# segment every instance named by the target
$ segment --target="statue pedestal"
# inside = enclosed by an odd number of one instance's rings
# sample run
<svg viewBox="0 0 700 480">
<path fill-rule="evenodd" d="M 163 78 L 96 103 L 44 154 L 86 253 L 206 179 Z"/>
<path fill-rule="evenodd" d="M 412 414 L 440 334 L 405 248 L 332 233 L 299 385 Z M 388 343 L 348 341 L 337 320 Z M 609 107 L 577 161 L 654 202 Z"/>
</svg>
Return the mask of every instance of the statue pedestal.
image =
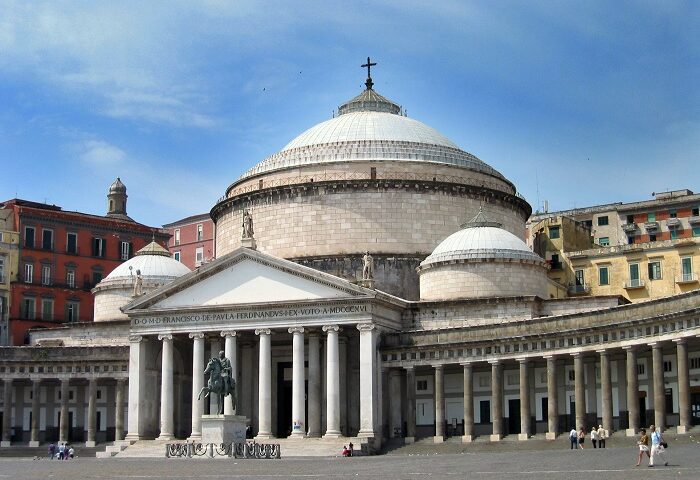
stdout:
<svg viewBox="0 0 700 480">
<path fill-rule="evenodd" d="M 255 250 L 256 248 L 256 243 L 254 238 L 252 237 L 245 237 L 247 238 L 242 238 L 241 242 L 241 246 L 247 248 Z"/>
<path fill-rule="evenodd" d="M 245 416 L 231 415 L 202 415 L 201 419 L 201 442 L 205 444 L 210 443 L 218 444 L 236 442 L 244 442 L 246 439 L 246 429 L 248 420 Z"/>
<path fill-rule="evenodd" d="M 372 279 L 363 279 L 358 281 L 358 284 L 363 287 L 371 289 L 374 289 L 374 280 Z"/>
</svg>

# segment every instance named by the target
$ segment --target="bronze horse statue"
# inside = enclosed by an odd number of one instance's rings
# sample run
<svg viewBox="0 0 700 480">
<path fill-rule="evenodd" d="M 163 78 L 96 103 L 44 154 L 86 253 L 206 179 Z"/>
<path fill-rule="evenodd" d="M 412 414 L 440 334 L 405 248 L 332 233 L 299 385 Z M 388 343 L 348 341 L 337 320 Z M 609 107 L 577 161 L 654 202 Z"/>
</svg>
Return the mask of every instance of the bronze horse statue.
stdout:
<svg viewBox="0 0 700 480">
<path fill-rule="evenodd" d="M 224 408 L 224 398 L 230 394 L 234 411 L 236 408 L 235 379 L 230 378 L 230 383 L 224 382 L 222 375 L 222 368 L 220 360 L 214 356 L 209 362 L 203 374 L 210 374 L 207 386 L 203 387 L 199 393 L 198 401 L 204 392 L 206 399 L 211 393 L 218 394 L 218 414 L 223 414 Z"/>
</svg>

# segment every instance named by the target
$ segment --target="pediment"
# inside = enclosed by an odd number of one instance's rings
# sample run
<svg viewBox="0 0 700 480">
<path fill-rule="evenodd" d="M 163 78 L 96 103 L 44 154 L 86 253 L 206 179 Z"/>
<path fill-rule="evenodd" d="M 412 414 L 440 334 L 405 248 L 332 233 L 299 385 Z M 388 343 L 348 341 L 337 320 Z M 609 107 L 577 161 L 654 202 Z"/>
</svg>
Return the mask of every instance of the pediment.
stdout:
<svg viewBox="0 0 700 480">
<path fill-rule="evenodd" d="M 365 296 L 373 296 L 373 291 L 360 287 L 340 278 L 273 256 L 245 248 L 241 248 L 133 302 L 125 307 L 125 311 L 141 309 L 152 310 L 265 303 L 307 301 Z"/>
</svg>

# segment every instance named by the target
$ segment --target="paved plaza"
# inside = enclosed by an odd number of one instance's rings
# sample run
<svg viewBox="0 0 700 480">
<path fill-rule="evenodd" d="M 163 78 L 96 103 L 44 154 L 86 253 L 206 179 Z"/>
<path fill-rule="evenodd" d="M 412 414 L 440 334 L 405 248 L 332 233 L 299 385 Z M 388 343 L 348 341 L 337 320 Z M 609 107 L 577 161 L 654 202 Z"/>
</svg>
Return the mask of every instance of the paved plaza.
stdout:
<svg viewBox="0 0 700 480">
<path fill-rule="evenodd" d="M 562 441 L 562 449 L 534 450 L 513 450 L 493 452 L 466 452 L 459 454 L 405 454 L 347 458 L 288 458 L 279 460 L 177 459 L 105 459 L 85 458 L 62 462 L 58 461 L 22 459 L 0 459 L 0 478 L 73 480 L 78 479 L 191 479 L 246 478 L 265 479 L 288 478 L 373 479 L 459 478 L 496 480 L 517 478 L 534 479 L 614 479 L 618 480 L 646 478 L 655 479 L 700 479 L 700 445 L 694 442 L 672 446 L 668 452 L 671 465 L 667 467 L 634 467 L 636 452 L 634 446 L 593 450 L 572 451 L 565 448 Z"/>
</svg>

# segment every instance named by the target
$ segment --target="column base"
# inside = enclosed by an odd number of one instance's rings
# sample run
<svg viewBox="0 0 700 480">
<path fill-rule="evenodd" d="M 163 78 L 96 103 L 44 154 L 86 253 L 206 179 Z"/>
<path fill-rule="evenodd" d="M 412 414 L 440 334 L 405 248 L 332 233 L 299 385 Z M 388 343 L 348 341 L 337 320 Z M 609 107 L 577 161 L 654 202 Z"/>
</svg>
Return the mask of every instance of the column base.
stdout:
<svg viewBox="0 0 700 480">
<path fill-rule="evenodd" d="M 404 443 L 407 444 L 411 444 L 415 443 L 415 437 L 404 437 Z"/>
<path fill-rule="evenodd" d="M 201 433 L 199 434 L 190 435 L 186 440 L 188 442 L 196 443 L 200 443 L 202 442 L 202 438 Z"/>
<path fill-rule="evenodd" d="M 370 431 L 364 430 L 366 431 L 360 430 L 357 435 L 358 438 L 373 438 L 377 437 L 377 433 L 371 430 Z"/>
<path fill-rule="evenodd" d="M 638 434 L 638 430 L 633 428 L 629 428 L 624 432 L 626 432 L 626 436 L 631 437 L 635 436 Z"/>
<path fill-rule="evenodd" d="M 173 434 L 161 434 L 154 440 L 161 441 L 167 441 L 175 439 Z"/>
<path fill-rule="evenodd" d="M 276 438 L 270 433 L 259 433 L 259 434 L 254 437 L 254 438 L 256 441 L 263 440 L 269 440 L 273 438 Z"/>
<path fill-rule="evenodd" d="M 28 447 L 29 446 L 31 448 L 39 447 L 40 445 L 39 441 L 29 441 Z"/>
<path fill-rule="evenodd" d="M 92 448 L 96 446 L 96 442 L 94 441 L 86 441 L 85 443 L 85 447 L 90 448 Z"/>
<path fill-rule="evenodd" d="M 521 433 L 519 434 L 518 435 L 518 440 L 521 441 L 525 441 L 529 439 L 530 437 L 530 435 L 526 433 Z"/>
<path fill-rule="evenodd" d="M 465 435 L 461 436 L 461 442 L 464 443 L 471 443 L 474 441 L 475 437 L 474 435 Z"/>
<path fill-rule="evenodd" d="M 557 433 L 553 432 L 546 432 L 545 437 L 546 440 L 556 440 L 557 436 Z"/>
<path fill-rule="evenodd" d="M 686 426 L 682 426 L 681 425 L 677 426 L 677 434 L 687 434 L 689 430 L 690 429 Z"/>
<path fill-rule="evenodd" d="M 439 443 L 443 443 L 445 439 L 444 440 L 444 436 L 434 436 L 433 438 L 433 442 L 437 444 Z"/>
<path fill-rule="evenodd" d="M 498 442 L 502 440 L 503 436 L 502 434 L 492 434 L 489 436 L 489 440 L 492 442 Z"/>
<path fill-rule="evenodd" d="M 310 433 L 312 432 L 307 432 L 306 437 L 307 438 L 321 438 L 322 436 L 320 433 L 316 432 Z"/>
<path fill-rule="evenodd" d="M 342 436 L 340 431 L 327 431 L 323 436 L 322 438 L 326 439 L 326 438 L 330 439 L 334 439 L 339 438 Z"/>
<path fill-rule="evenodd" d="M 290 435 L 287 437 L 290 439 L 302 439 L 306 437 L 305 433 L 302 431 L 297 431 L 299 432 L 294 432 Z"/>
<path fill-rule="evenodd" d="M 141 440 L 142 438 L 141 436 L 137 434 L 127 433 L 124 440 L 127 441 L 135 442 Z M 59 440 L 62 442 L 67 441 L 65 440 Z"/>
<path fill-rule="evenodd" d="M 10 447 L 11 445 L 11 441 L 2 440 L 4 441 L 0 441 L 0 447 L 4 448 L 5 447 Z"/>
</svg>

